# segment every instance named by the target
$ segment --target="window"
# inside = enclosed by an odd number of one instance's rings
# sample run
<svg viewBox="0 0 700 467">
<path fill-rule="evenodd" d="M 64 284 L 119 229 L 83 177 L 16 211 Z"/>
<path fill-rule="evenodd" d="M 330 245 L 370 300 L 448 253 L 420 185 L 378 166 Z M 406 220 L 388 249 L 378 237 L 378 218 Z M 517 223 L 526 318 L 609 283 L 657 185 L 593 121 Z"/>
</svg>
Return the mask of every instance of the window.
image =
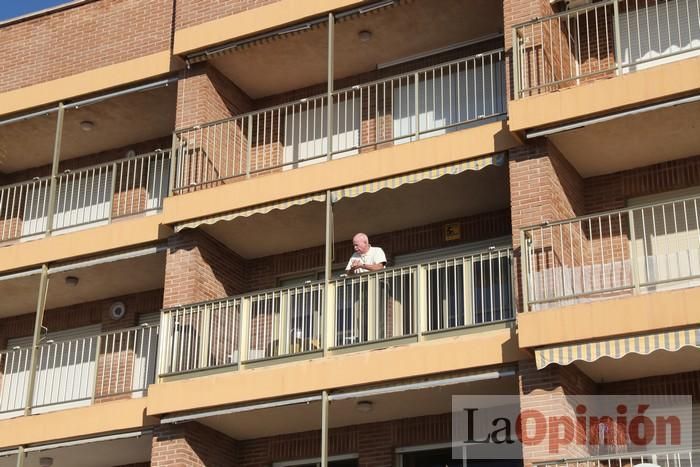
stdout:
<svg viewBox="0 0 700 467">
<path fill-rule="evenodd" d="M 347 454 L 349 455 L 330 456 L 328 459 L 328 465 L 334 467 L 358 467 L 358 456 L 355 454 Z M 293 461 L 277 462 L 273 463 L 273 467 L 321 467 L 321 458 L 314 458 L 312 459 L 308 459 Z"/>
<path fill-rule="evenodd" d="M 407 448 L 399 450 L 399 466 L 402 467 L 522 467 L 522 460 L 489 460 L 467 459 L 454 459 L 452 455 L 452 447 L 441 447 L 432 449 L 420 450 L 420 448 Z"/>
<path fill-rule="evenodd" d="M 39 350 L 33 399 L 34 413 L 84 405 L 88 404 L 93 394 L 96 368 L 97 336 L 100 332 L 100 324 L 70 330 L 51 333 L 44 338 Z M 3 382 L 0 397 L 0 412 L 8 412 L 23 407 L 26 397 L 29 372 L 32 337 L 8 339 L 8 352 L 3 363 Z"/>
<path fill-rule="evenodd" d="M 643 62 L 655 61 L 645 66 L 651 66 L 685 58 L 700 53 L 700 35 L 700 0 L 670 0 L 663 2 L 659 0 L 646 3 L 650 6 L 633 9 L 620 13 L 620 38 L 623 64 L 628 66 L 627 70 L 643 68 Z"/>
<path fill-rule="evenodd" d="M 636 266 L 641 283 L 652 284 L 700 275 L 700 227 L 697 220 L 700 215 L 699 189 L 695 188 L 690 190 L 683 190 L 630 200 L 627 204 L 631 206 L 654 203 L 654 205 L 641 206 L 634 209 L 634 217 L 635 237 L 633 241 L 638 264 Z"/>
<path fill-rule="evenodd" d="M 461 62 L 420 73 L 418 88 L 419 119 L 421 138 L 446 134 L 452 126 L 499 114 L 505 111 L 505 94 L 502 62 L 487 57 L 482 61 L 478 59 L 465 63 Z M 394 133 L 396 144 L 409 142 L 416 131 L 415 102 L 416 98 L 415 77 L 411 80 L 398 80 L 394 87 L 392 100 Z"/>
<path fill-rule="evenodd" d="M 328 105 L 316 99 L 285 108 L 284 152 L 284 162 L 287 166 L 298 167 L 324 160 L 323 156 L 327 155 L 327 123 Z M 336 98 L 333 104 L 335 127 L 332 138 L 333 157 L 338 158 L 356 154 L 360 143 L 360 124 L 361 108 L 359 98 L 352 98 L 340 99 Z"/>
</svg>

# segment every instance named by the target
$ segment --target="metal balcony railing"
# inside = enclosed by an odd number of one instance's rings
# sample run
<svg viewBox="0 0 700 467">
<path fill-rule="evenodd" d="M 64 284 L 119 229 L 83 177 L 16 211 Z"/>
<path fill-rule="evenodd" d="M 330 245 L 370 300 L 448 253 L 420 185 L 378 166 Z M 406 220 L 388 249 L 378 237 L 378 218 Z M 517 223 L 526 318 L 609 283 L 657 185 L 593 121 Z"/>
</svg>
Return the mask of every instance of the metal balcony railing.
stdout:
<svg viewBox="0 0 700 467">
<path fill-rule="evenodd" d="M 123 159 L 76 170 L 68 170 L 56 177 L 55 184 L 56 195 L 51 227 L 51 231 L 62 231 L 111 222 L 116 218 L 158 210 L 162 208 L 163 199 L 168 193 L 170 165 L 170 149 Z M 45 177 L 0 188 L 0 241 L 39 237 L 46 234 L 50 211 L 49 206 L 51 183 L 51 177 Z"/>
<path fill-rule="evenodd" d="M 41 410 L 50 410 L 88 404 L 92 401 L 126 397 L 137 397 L 146 391 L 148 385 L 155 382 L 159 325 L 147 325 L 85 337 L 59 341 L 46 341 L 38 346 L 33 395 L 30 405 L 34 412 Z M 21 414 L 27 404 L 31 366 L 32 347 L 23 347 L 0 352 L 0 417 Z"/>
<path fill-rule="evenodd" d="M 577 85 L 592 78 L 638 70 L 655 62 L 660 63 L 680 58 L 685 55 L 696 55 L 700 49 L 700 4 L 698 0 L 608 0 L 521 24 L 513 27 L 513 60 L 514 94 L 517 98 Z"/>
<path fill-rule="evenodd" d="M 700 278 L 700 198 L 693 197 L 619 210 L 525 228 L 522 232 L 523 248 L 522 263 L 526 272 L 523 276 L 527 304 L 532 309 L 542 308 L 550 304 L 562 305 L 611 294 L 636 293 L 664 288 L 691 286 Z"/>
<path fill-rule="evenodd" d="M 677 451 L 639 452 L 623 453 L 583 458 L 543 462 L 533 464 L 537 467 L 623 467 L 628 466 L 630 467 L 640 465 L 664 467 L 696 467 L 700 465 L 700 451 L 682 450 Z"/>
<path fill-rule="evenodd" d="M 356 154 L 366 148 L 383 144 L 398 144 L 447 132 L 459 126 L 506 113 L 504 53 L 502 49 L 472 56 L 408 73 L 336 91 L 332 95 L 331 110 L 334 124 L 330 143 L 328 139 L 328 97 L 324 95 L 311 97 L 223 120 L 176 131 L 177 162 L 174 183 L 175 193 L 203 188 L 237 177 L 273 170 L 286 170 L 326 160 L 330 151 L 332 159 Z"/>
<path fill-rule="evenodd" d="M 333 349 L 513 319 L 514 315 L 511 268 L 512 249 L 488 249 L 480 253 L 387 269 L 377 272 L 331 280 L 327 291 L 323 282 L 311 282 L 301 286 L 281 288 L 163 310 L 160 371 L 163 375 L 243 363 L 272 358 L 321 351 L 325 347 Z M 324 311 L 328 306 L 332 311 L 324 321 Z"/>
</svg>

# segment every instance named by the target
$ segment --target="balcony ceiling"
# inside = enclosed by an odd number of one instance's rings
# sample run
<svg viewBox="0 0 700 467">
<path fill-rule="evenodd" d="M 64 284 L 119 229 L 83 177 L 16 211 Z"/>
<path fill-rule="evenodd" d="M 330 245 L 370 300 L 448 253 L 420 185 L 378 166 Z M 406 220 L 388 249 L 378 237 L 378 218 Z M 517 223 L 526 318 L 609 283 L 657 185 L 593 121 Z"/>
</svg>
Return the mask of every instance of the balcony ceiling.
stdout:
<svg viewBox="0 0 700 467">
<path fill-rule="evenodd" d="M 371 412 L 363 413 L 356 409 L 357 399 L 333 401 L 329 411 L 329 426 L 332 428 L 428 415 L 442 414 L 452 412 L 452 395 L 517 395 L 517 382 L 515 377 L 506 377 L 501 379 L 460 384 L 451 386 L 401 392 L 362 398 L 373 403 Z M 311 404 L 272 408 L 206 418 L 199 421 L 235 439 L 242 440 L 320 429 L 321 415 L 320 403 L 316 402 Z"/>
<path fill-rule="evenodd" d="M 700 147 L 700 101 L 673 107 L 627 116 L 573 130 L 551 135 L 550 138 L 561 152 L 574 166 L 584 178 L 640 167 L 686 157 L 697 155 Z"/>
<path fill-rule="evenodd" d="M 176 86 L 171 85 L 162 88 L 120 96 L 98 103 L 76 109 L 68 109 L 65 113 L 61 152 L 61 160 L 66 160 L 165 136 L 173 132 L 175 120 Z M 51 164 L 56 127 L 57 114 L 53 113 L 0 127 L 0 172 L 5 174 L 27 169 Z M 84 121 L 94 122 L 94 128 L 88 132 L 82 130 L 80 124 Z"/>
<path fill-rule="evenodd" d="M 604 357 L 594 362 L 575 362 L 577 366 L 593 380 L 597 382 L 614 382 L 654 376 L 668 375 L 700 370 L 700 349 L 693 347 L 686 347 L 674 352 L 670 352 L 663 350 L 658 350 L 648 355 L 642 355 L 630 353 L 620 359 Z"/>
<path fill-rule="evenodd" d="M 509 206 L 509 194 L 506 167 L 491 166 L 478 171 L 468 171 L 458 175 L 446 175 L 436 180 L 404 185 L 395 189 L 385 189 L 373 194 L 365 194 L 355 198 L 346 198 L 334 205 L 335 241 L 350 240 L 357 231 L 364 231 L 370 235 L 398 230 L 471 215 L 504 209 Z M 255 258 L 322 245 L 325 237 L 325 204 L 318 202 L 311 203 L 265 214 L 225 221 L 202 228 L 244 258 Z"/>
<path fill-rule="evenodd" d="M 162 289 L 164 281 L 165 261 L 165 251 L 157 254 L 148 255 L 86 267 L 50 275 L 46 310 L 113 297 L 152 290 Z M 0 280 L 0 319 L 35 312 L 39 283 L 39 274 L 21 278 L 5 280 Z M 78 286 L 73 287 L 66 285 L 65 280 L 66 276 L 75 276 L 79 278 Z"/>
<path fill-rule="evenodd" d="M 379 10 L 336 24 L 335 63 L 335 78 L 339 79 L 374 70 L 378 64 L 421 53 L 495 33 L 503 31 L 502 3 L 491 0 L 415 0 L 402 4 L 398 7 Z M 253 99 L 285 92 L 324 82 L 327 75 L 327 28 L 323 26 L 313 30 L 241 49 L 213 60 L 214 65 Z M 368 42 L 361 42 L 358 37 L 359 31 L 369 31 L 373 34 Z"/>
<path fill-rule="evenodd" d="M 40 457 L 51 457 L 53 461 L 53 466 L 58 467 L 66 466 L 75 467 L 109 467 L 117 465 L 128 465 L 140 463 L 149 463 L 151 456 L 151 449 L 152 435 L 147 435 L 141 437 L 110 441 L 104 441 L 73 446 L 28 453 L 24 463 L 24 467 L 40 467 Z M 0 457 L 0 467 L 15 467 L 17 463 L 17 455 L 5 457 Z"/>
</svg>

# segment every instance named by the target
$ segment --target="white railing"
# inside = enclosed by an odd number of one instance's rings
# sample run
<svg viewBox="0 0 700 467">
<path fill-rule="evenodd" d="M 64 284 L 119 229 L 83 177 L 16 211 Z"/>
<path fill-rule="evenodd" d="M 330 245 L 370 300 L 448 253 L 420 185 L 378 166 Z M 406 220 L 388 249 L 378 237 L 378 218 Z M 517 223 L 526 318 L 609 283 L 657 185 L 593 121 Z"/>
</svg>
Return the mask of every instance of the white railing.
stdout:
<svg viewBox="0 0 700 467">
<path fill-rule="evenodd" d="M 418 265 L 383 270 L 378 272 L 346 277 L 335 281 L 336 330 L 333 345 L 337 347 L 411 335 L 416 333 L 416 325 Z"/>
<path fill-rule="evenodd" d="M 694 451 L 687 450 L 683 451 L 637 452 L 598 456 L 594 456 L 586 458 L 560 460 L 556 461 L 550 461 L 533 464 L 537 467 L 619 467 L 643 465 L 653 465 L 661 467 L 695 467 L 700 466 L 700 451 Z"/>
<path fill-rule="evenodd" d="M 361 149 L 385 143 L 399 144 L 423 137 L 438 135 L 465 124 L 505 114 L 506 108 L 504 50 L 495 50 L 412 72 L 336 91 L 332 95 L 333 128 L 331 142 L 332 157 L 337 158 L 357 154 Z M 228 119 L 177 131 L 177 161 L 174 188 L 175 192 L 204 188 L 231 178 L 272 170 L 290 169 L 326 160 L 328 153 L 328 97 L 321 95 L 253 112 Z"/>
<path fill-rule="evenodd" d="M 324 350 L 324 346 L 333 349 L 513 319 L 514 315 L 511 272 L 512 250 L 494 248 L 480 253 L 387 269 L 377 272 L 331 280 L 327 294 L 323 282 L 312 282 L 299 286 L 276 289 L 163 310 L 160 373 L 171 374 Z M 333 310 L 324 322 L 324 310 L 328 305 Z M 323 339 L 327 332 L 330 337 L 327 342 Z"/>
<path fill-rule="evenodd" d="M 158 326 L 143 326 L 91 336 L 61 341 L 48 341 L 38 346 L 32 407 L 39 410 L 63 408 L 106 398 L 139 396 L 155 380 L 156 354 L 158 343 Z M 0 353 L 0 363 L 2 370 L 0 377 L 0 414 L 23 410 L 27 399 L 31 354 L 31 348 L 24 347 L 10 350 Z"/>
<path fill-rule="evenodd" d="M 687 198 L 588 216 L 525 228 L 523 234 L 525 244 L 523 260 L 526 270 L 526 298 L 531 308 L 540 308 L 552 303 L 562 304 L 573 303 L 596 296 L 654 290 L 665 287 L 691 286 L 700 276 L 700 198 Z"/>
<path fill-rule="evenodd" d="M 516 98 L 574 85 L 593 77 L 636 70 L 655 63 L 661 63 L 697 53 L 700 48 L 700 0 L 609 0 L 518 25 L 513 30 L 514 93 Z"/>
<path fill-rule="evenodd" d="M 31 348 L 18 348 L 5 351 L 0 351 L 0 367 L 3 371 L 0 375 L 0 414 L 23 410 L 26 402 L 27 385 L 28 383 L 27 373 L 30 365 L 31 353 Z"/>
<path fill-rule="evenodd" d="M 106 223 L 116 218 L 158 210 L 162 208 L 163 199 L 168 193 L 170 166 L 170 151 L 166 150 L 128 158 L 76 170 L 68 170 L 56 176 L 56 199 L 51 230 L 64 231 L 90 225 Z M 46 232 L 48 223 L 51 177 L 47 177 L 0 188 L 0 241 L 40 236 Z"/>
<path fill-rule="evenodd" d="M 231 298 L 222 300 L 190 305 L 163 311 L 161 319 L 162 335 L 160 353 L 160 371 L 166 373 L 175 373 L 238 363 L 240 352 L 240 328 L 241 298 Z"/>
<path fill-rule="evenodd" d="M 249 331 L 248 335 L 247 360 L 253 360 L 321 350 L 323 330 L 322 312 L 324 305 L 324 283 L 310 283 L 302 286 L 274 290 L 252 294 L 244 298 L 247 302 Z"/>
</svg>

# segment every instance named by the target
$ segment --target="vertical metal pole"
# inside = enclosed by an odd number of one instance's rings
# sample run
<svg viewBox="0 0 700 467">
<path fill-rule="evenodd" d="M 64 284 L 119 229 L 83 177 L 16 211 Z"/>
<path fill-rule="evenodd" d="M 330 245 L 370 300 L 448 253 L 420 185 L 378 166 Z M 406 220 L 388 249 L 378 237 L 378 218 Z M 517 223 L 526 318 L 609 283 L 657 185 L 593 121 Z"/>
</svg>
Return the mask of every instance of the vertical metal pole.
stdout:
<svg viewBox="0 0 700 467">
<path fill-rule="evenodd" d="M 638 259 L 636 241 L 636 234 L 633 211 L 629 209 L 628 214 L 628 220 L 630 227 L 630 257 L 632 273 L 633 287 L 633 294 L 639 294 L 640 290 L 640 284 Z M 645 242 L 645 239 L 641 240 Z"/>
<path fill-rule="evenodd" d="M 96 399 L 97 393 L 97 385 L 99 372 L 101 349 L 102 351 L 102 344 L 103 336 L 98 334 L 95 354 L 95 367 L 93 380 L 92 382 L 93 386 L 91 400 L 91 404 L 94 404 Z M 105 349 L 108 347 L 105 345 Z"/>
<path fill-rule="evenodd" d="M 622 75 L 623 69 L 623 62 L 621 54 L 620 29 L 620 25 L 619 4 L 618 0 L 614 0 L 613 5 L 614 23 L 615 57 L 617 68 L 617 75 Z"/>
<path fill-rule="evenodd" d="M 328 14 L 328 34 L 327 79 L 327 160 L 331 160 L 332 156 L 332 147 L 333 127 L 334 123 L 333 116 L 333 107 L 334 73 L 334 24 L 335 20 L 334 15 L 332 12 Z"/>
<path fill-rule="evenodd" d="M 415 138 L 416 142 L 419 139 L 420 135 L 419 114 L 420 116 L 419 103 L 419 74 L 417 71 L 414 75 L 414 90 L 415 112 L 415 120 L 416 124 L 415 133 Z M 426 100 L 427 103 L 427 97 Z"/>
<path fill-rule="evenodd" d="M 114 203 L 115 197 L 116 182 L 117 172 L 117 163 L 115 162 L 111 166 L 112 172 L 110 191 L 110 205 L 109 212 L 108 223 L 111 223 L 113 218 Z M 128 180 L 128 174 L 127 177 Z M 121 178 L 121 173 L 120 176 Z M 120 185 L 121 187 L 121 182 Z"/>
<path fill-rule="evenodd" d="M 63 103 L 59 103 L 57 118 L 57 122 L 53 154 L 51 175 L 49 193 L 49 198 L 47 216 L 46 237 L 50 236 L 53 228 L 53 222 L 56 206 L 56 189 L 59 163 L 62 139 L 62 134 L 65 109 Z"/>
<path fill-rule="evenodd" d="M 527 312 L 529 307 L 528 298 L 528 267 L 527 263 L 528 259 L 528 244 L 527 246 L 528 237 L 522 229 L 520 232 L 520 247 L 521 251 L 520 260 L 521 272 L 522 296 L 523 312 Z"/>
<path fill-rule="evenodd" d="M 173 133 L 171 147 L 171 151 L 169 173 L 168 193 L 168 197 L 172 196 L 174 192 L 175 184 L 177 162 L 177 158 L 179 157 L 177 148 L 179 147 L 177 135 L 176 133 Z"/>
<path fill-rule="evenodd" d="M 328 399 L 328 393 L 324 390 L 322 393 L 322 416 L 321 439 L 321 467 L 328 467 Z"/>
<path fill-rule="evenodd" d="M 43 263 L 41 273 L 39 289 L 36 308 L 36 313 L 30 363 L 28 374 L 28 380 L 27 389 L 24 412 L 25 416 L 31 415 L 31 409 L 33 402 L 33 398 L 36 375 L 36 370 L 38 355 L 38 350 L 45 308 L 48 285 L 48 265 Z"/>
<path fill-rule="evenodd" d="M 25 455 L 24 450 L 24 446 L 19 446 L 18 448 L 17 461 L 16 466 L 19 467 L 23 467 L 24 465 Z"/>
<path fill-rule="evenodd" d="M 252 150 L 252 131 L 253 115 L 249 113 L 248 118 L 247 144 L 246 168 L 246 178 L 250 177 L 251 166 Z"/>
<path fill-rule="evenodd" d="M 513 98 L 517 100 L 520 95 L 520 70 L 519 57 L 520 53 L 519 48 L 519 43 L 517 29 L 513 27 L 512 34 L 512 55 L 511 60 L 512 76 Z"/>
<path fill-rule="evenodd" d="M 329 347 L 330 337 L 328 330 L 328 322 L 331 319 L 328 314 L 334 312 L 335 307 L 331 301 L 333 295 L 329 293 L 332 270 L 333 254 L 333 228 L 334 222 L 332 204 L 331 191 L 327 189 L 326 196 L 325 235 L 324 291 L 325 295 L 323 315 L 323 328 L 324 332 L 322 338 L 323 355 L 326 356 Z"/>
</svg>

